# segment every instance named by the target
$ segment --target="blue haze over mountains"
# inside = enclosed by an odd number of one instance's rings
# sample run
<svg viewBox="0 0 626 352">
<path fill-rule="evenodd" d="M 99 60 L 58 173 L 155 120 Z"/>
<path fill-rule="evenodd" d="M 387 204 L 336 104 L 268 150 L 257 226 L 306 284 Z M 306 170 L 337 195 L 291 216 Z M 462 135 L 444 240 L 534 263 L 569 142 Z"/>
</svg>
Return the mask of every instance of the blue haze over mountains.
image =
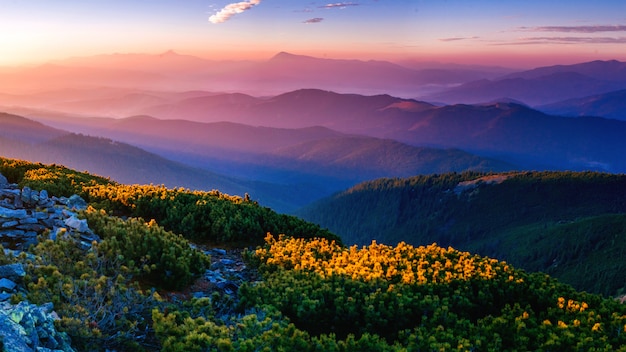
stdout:
<svg viewBox="0 0 626 352">
<path fill-rule="evenodd" d="M 626 62 L 600 61 L 517 72 L 506 68 L 453 65 L 403 65 L 380 61 L 332 60 L 280 53 L 265 62 L 218 62 L 168 52 L 161 55 L 111 55 L 63 60 L 39 67 L 0 70 L 0 112 L 0 138 L 0 155 L 50 163 L 63 163 L 74 168 L 91 171 L 127 183 L 157 183 L 201 189 L 217 188 L 227 193 L 250 193 L 253 199 L 281 211 L 290 212 L 313 201 L 366 180 L 458 171 L 555 170 L 591 170 L 626 173 L 626 108 Z"/>
</svg>

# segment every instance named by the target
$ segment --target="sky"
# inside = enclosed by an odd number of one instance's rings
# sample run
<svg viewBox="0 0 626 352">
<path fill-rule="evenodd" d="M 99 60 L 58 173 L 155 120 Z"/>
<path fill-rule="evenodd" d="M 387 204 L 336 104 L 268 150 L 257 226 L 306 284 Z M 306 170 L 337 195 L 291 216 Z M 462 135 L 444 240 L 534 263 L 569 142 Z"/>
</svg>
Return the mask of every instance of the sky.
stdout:
<svg viewBox="0 0 626 352">
<path fill-rule="evenodd" d="M 161 53 L 169 50 L 211 59 L 264 60 L 281 51 L 320 57 L 360 59 L 432 61 L 516 67 L 531 67 L 554 64 L 567 64 L 586 61 L 616 59 L 626 62 L 626 1 L 622 0 L 365 0 L 344 1 L 256 0 L 240 1 L 188 0 L 0 0 L 0 66 L 30 65 L 69 57 L 116 53 Z"/>
</svg>

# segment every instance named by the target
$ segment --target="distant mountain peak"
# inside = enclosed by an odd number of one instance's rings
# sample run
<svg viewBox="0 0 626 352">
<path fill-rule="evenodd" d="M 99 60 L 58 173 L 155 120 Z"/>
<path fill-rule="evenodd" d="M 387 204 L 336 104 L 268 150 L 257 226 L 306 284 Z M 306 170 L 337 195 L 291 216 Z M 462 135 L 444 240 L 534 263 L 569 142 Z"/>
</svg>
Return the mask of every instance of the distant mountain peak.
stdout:
<svg viewBox="0 0 626 352">
<path fill-rule="evenodd" d="M 494 99 L 490 101 L 483 104 L 484 105 L 495 105 L 502 104 L 513 105 L 517 105 L 522 106 L 528 108 L 529 106 L 523 102 L 519 100 L 513 98 L 507 97 L 503 97 L 495 99 Z"/>
<path fill-rule="evenodd" d="M 289 52 L 282 51 L 272 57 L 269 61 L 284 61 L 288 60 L 307 59 L 314 59 L 314 57 L 289 53 Z"/>
<path fill-rule="evenodd" d="M 159 55 L 160 57 L 164 57 L 181 56 L 178 53 L 171 49 Z"/>
</svg>

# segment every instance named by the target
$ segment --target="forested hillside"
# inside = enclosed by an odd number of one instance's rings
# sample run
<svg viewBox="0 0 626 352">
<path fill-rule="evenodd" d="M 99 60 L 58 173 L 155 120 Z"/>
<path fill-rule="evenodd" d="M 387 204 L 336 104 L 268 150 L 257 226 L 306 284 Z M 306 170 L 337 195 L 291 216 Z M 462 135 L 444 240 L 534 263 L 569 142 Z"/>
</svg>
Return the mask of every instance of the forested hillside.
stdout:
<svg viewBox="0 0 626 352">
<path fill-rule="evenodd" d="M 580 289 L 611 295 L 619 293 L 624 287 L 624 280 L 614 280 L 624 274 L 626 267 L 619 258 L 626 253 L 626 192 L 626 176 L 587 172 L 524 172 L 503 174 L 457 173 L 399 179 L 382 179 L 361 184 L 306 208 L 299 213 L 303 218 L 321 225 L 340 235 L 345 243 L 367 244 L 373 239 L 383 243 L 394 244 L 403 241 L 416 245 L 423 245 L 435 242 L 443 246 L 451 246 L 504 260 L 528 270 L 549 272 Z"/>
</svg>

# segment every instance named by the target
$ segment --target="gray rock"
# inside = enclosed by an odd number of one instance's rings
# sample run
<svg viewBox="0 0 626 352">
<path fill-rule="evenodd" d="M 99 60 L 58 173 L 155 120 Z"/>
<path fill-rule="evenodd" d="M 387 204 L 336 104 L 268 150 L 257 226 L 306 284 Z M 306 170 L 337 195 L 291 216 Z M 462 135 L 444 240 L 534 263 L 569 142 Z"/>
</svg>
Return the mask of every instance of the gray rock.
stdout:
<svg viewBox="0 0 626 352">
<path fill-rule="evenodd" d="M 227 254 L 226 250 L 218 248 L 214 248 L 209 251 L 212 253 L 218 255 L 225 255 Z"/>
<path fill-rule="evenodd" d="M 67 206 L 71 209 L 79 210 L 83 210 L 87 208 L 87 202 L 79 196 L 75 194 L 70 197 L 68 201 Z"/>
<path fill-rule="evenodd" d="M 32 352 L 33 350 L 28 345 L 25 335 L 26 333 L 23 327 L 17 323 L 14 322 L 1 312 L 0 313 L 0 328 L 2 332 L 3 338 L 3 351 L 20 352 Z"/>
<path fill-rule="evenodd" d="M 38 232 L 42 232 L 47 228 L 43 225 L 36 223 L 32 224 L 27 224 L 19 225 L 15 228 L 29 232 L 34 232 L 35 237 Z M 25 236 L 29 236 L 28 232 Z"/>
<path fill-rule="evenodd" d="M 64 218 L 71 217 L 75 217 L 76 215 L 76 213 L 66 209 L 62 209 L 58 214 L 59 214 L 59 217 Z"/>
<path fill-rule="evenodd" d="M 41 190 L 39 193 L 39 197 L 40 205 L 43 202 L 47 202 L 49 197 L 47 190 Z"/>
<path fill-rule="evenodd" d="M 226 266 L 235 264 L 235 261 L 231 259 L 223 258 L 224 259 L 220 259 L 219 262 L 224 265 L 226 265 Z"/>
<path fill-rule="evenodd" d="M 37 224 L 39 220 L 33 217 L 26 217 L 28 218 L 20 219 L 19 222 L 21 224 Z"/>
<path fill-rule="evenodd" d="M 0 277 L 9 279 L 15 281 L 21 280 L 26 274 L 25 270 L 22 264 L 8 264 L 6 265 L 0 265 Z"/>
<path fill-rule="evenodd" d="M 23 301 L 16 305 L 12 305 L 6 302 L 0 303 L 0 331 L 2 331 L 3 341 L 5 351 L 52 351 L 50 350 L 73 352 L 73 348 L 70 346 L 69 339 L 65 333 L 57 332 L 54 325 L 54 321 L 59 318 L 54 312 L 50 312 L 52 306 L 48 305 L 38 306 Z"/>
<path fill-rule="evenodd" d="M 0 190 L 0 197 L 9 198 L 15 198 L 15 197 L 20 195 L 20 190 L 16 189 L 2 188 Z M 3 186 L 6 187 L 6 186 L 7 185 Z"/>
<path fill-rule="evenodd" d="M 237 292 L 239 288 L 239 287 L 236 283 L 229 281 L 224 281 L 226 282 L 221 282 L 217 283 L 217 287 L 223 291 L 227 294 L 231 295 Z"/>
<path fill-rule="evenodd" d="M 0 230 L 0 237 L 17 238 L 23 237 L 25 233 L 25 231 L 21 230 L 15 230 L 11 229 L 9 230 Z"/>
<path fill-rule="evenodd" d="M 9 183 L 6 177 L 0 173 L 0 187 L 4 187 L 8 185 Z"/>
<path fill-rule="evenodd" d="M 32 214 L 33 218 L 38 219 L 36 220 L 41 220 L 46 219 L 49 217 L 49 213 L 47 212 L 46 212 L 37 211 Z"/>
<path fill-rule="evenodd" d="M 24 204 L 20 195 L 18 195 L 14 198 L 14 202 L 13 204 L 14 208 L 19 209 L 23 208 Z"/>
<path fill-rule="evenodd" d="M 0 291 L 9 292 L 13 292 L 17 286 L 17 284 L 11 280 L 10 280 L 6 278 L 0 278 Z"/>
<path fill-rule="evenodd" d="M 12 296 L 12 294 L 1 292 L 0 295 L 0 302 L 4 302 L 9 300 Z"/>
<path fill-rule="evenodd" d="M 8 208 L 9 209 L 13 209 L 14 211 L 15 207 L 14 204 L 10 201 L 7 199 L 3 199 L 5 200 L 0 201 L 0 207 Z"/>
<path fill-rule="evenodd" d="M 0 217 L 7 218 L 14 218 L 20 219 L 28 217 L 27 212 L 25 209 L 17 209 L 15 210 L 2 207 L 0 207 Z"/>
<path fill-rule="evenodd" d="M 32 200 L 31 198 L 32 196 L 32 190 L 28 187 L 24 187 L 22 190 L 21 195 L 21 199 L 24 204 L 30 204 Z"/>
<path fill-rule="evenodd" d="M 14 227 L 18 225 L 19 225 L 19 221 L 15 220 L 8 220 L 4 222 L 3 222 L 1 226 L 0 227 L 3 228 L 9 228 Z"/>
<path fill-rule="evenodd" d="M 79 219 L 74 216 L 67 218 L 64 222 L 66 226 L 79 232 L 85 232 L 89 231 L 89 228 L 86 220 L 84 219 Z"/>
<path fill-rule="evenodd" d="M 90 244 L 88 245 L 91 246 L 92 241 L 100 242 L 100 238 L 89 230 L 88 232 L 84 232 L 80 234 L 80 239 L 85 242 Z"/>
</svg>

